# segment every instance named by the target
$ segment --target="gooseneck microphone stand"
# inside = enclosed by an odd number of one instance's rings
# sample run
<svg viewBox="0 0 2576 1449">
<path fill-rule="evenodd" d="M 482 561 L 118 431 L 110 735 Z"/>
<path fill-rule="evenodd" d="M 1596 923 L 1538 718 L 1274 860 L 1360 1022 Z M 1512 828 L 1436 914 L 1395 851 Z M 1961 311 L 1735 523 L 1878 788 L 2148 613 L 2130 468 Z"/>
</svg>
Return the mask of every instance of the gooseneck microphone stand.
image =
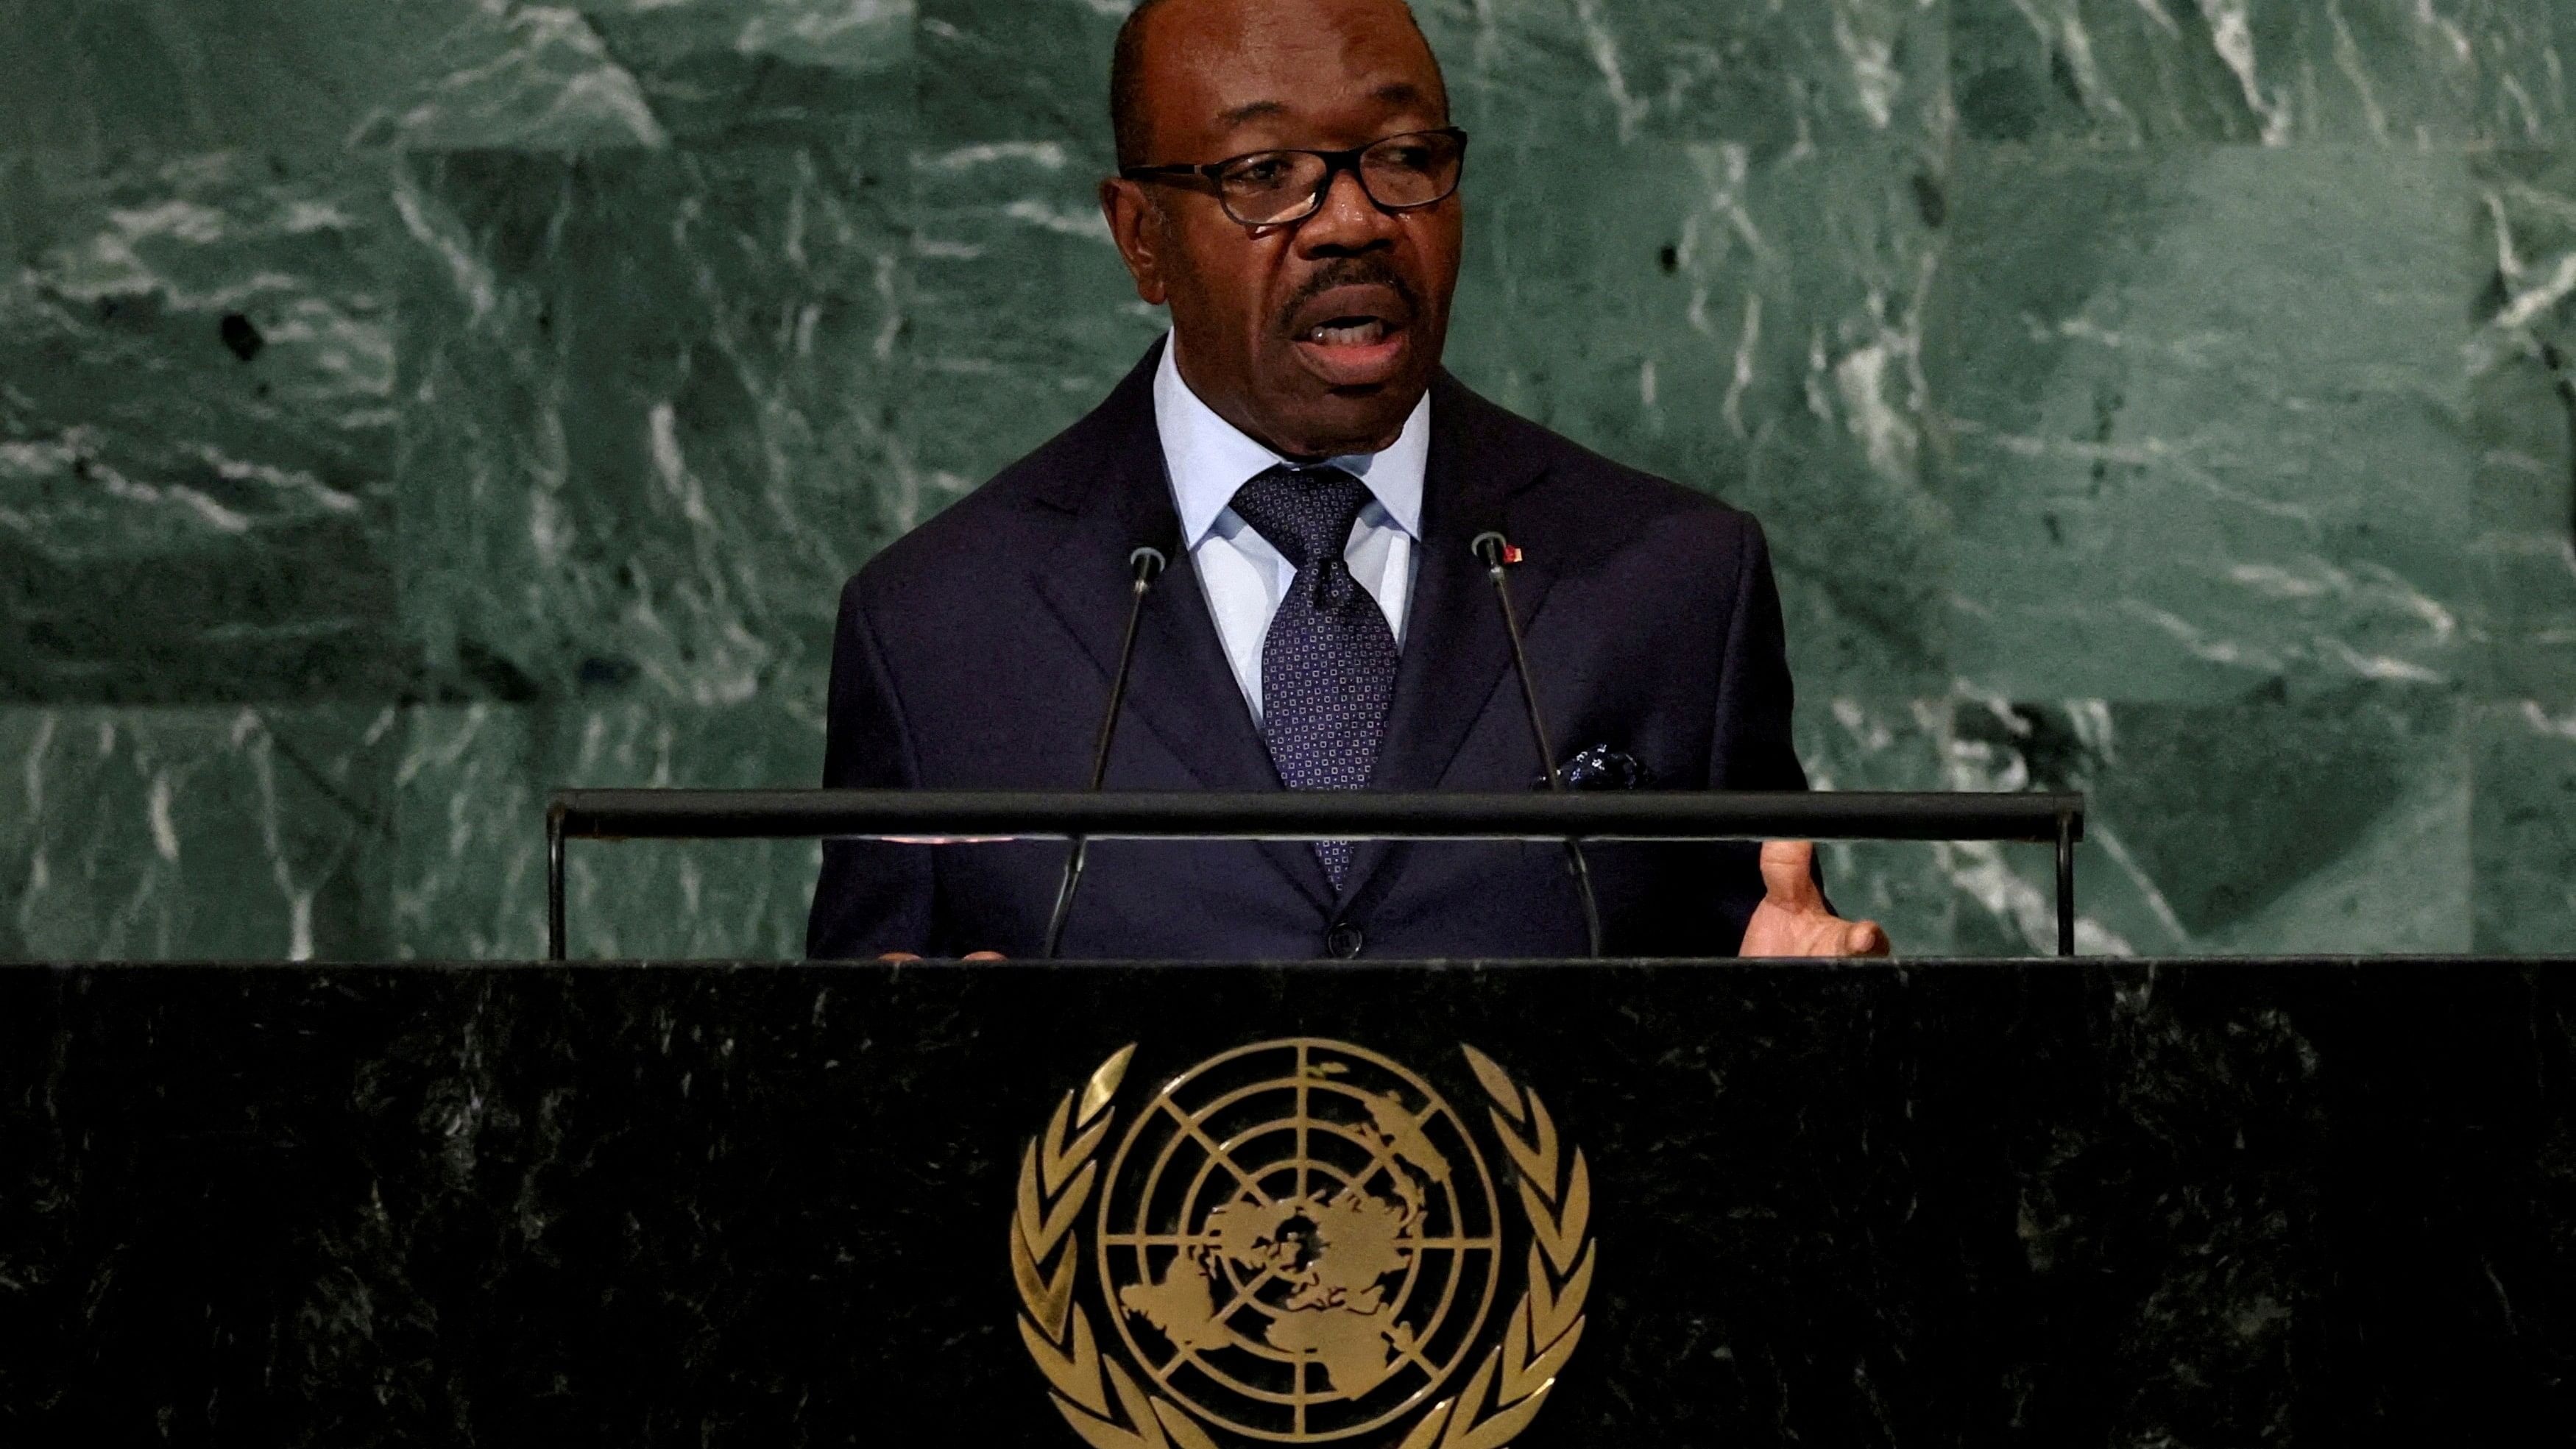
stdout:
<svg viewBox="0 0 2576 1449">
<path fill-rule="evenodd" d="M 1169 564 L 1165 554 L 1151 547 L 1141 547 L 1131 552 L 1132 599 L 1108 702 L 1098 736 L 1088 790 L 1095 794 L 1102 790 L 1127 687 L 1143 609 L 1152 587 Z M 1045 938 L 1044 959 L 1058 959 L 1064 933 L 1087 861 L 1089 836 L 1077 835 L 1069 842 L 1069 852 Z"/>
<path fill-rule="evenodd" d="M 1510 644 L 1512 662 L 1550 791 L 1562 794 L 1568 789 L 1546 731 L 1525 651 L 1522 633 L 1510 592 L 1506 568 L 1520 556 L 1501 533 L 1488 531 L 1475 537 L 1470 547 L 1485 565 L 1496 595 Z M 1588 864 L 1579 839 L 1569 836 L 1564 842 L 1592 957 L 1599 960 L 1605 956 L 1603 927 Z"/>
</svg>

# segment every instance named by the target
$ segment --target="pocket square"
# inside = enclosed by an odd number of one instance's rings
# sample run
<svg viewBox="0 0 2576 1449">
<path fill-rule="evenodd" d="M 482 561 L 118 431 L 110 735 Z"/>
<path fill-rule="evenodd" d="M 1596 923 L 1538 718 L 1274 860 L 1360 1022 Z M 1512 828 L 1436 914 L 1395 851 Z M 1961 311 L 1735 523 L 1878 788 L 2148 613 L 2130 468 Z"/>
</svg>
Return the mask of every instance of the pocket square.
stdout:
<svg viewBox="0 0 2576 1449">
<path fill-rule="evenodd" d="M 1606 745 L 1593 745 L 1577 751 L 1559 769 L 1567 789 L 1579 791 L 1639 790 L 1653 787 L 1653 774 L 1644 764 L 1629 754 L 1613 750 Z M 1542 778 L 1536 784 L 1544 789 L 1547 782 Z"/>
</svg>

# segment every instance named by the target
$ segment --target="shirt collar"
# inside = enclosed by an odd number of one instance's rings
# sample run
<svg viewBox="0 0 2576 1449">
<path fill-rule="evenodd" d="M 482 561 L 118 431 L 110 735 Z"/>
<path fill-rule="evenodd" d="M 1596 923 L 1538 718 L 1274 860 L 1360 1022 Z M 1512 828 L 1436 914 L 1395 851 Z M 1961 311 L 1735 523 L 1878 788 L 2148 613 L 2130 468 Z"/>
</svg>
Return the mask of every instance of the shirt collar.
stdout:
<svg viewBox="0 0 2576 1449">
<path fill-rule="evenodd" d="M 1292 464 L 1227 422 L 1193 392 L 1177 370 L 1177 335 L 1168 340 L 1155 380 L 1156 419 L 1186 548 L 1195 548 L 1208 537 L 1242 485 L 1272 468 Z M 1397 526 L 1418 542 L 1429 447 L 1429 396 L 1427 392 L 1408 418 L 1397 440 L 1382 452 L 1330 458 L 1325 464 L 1346 470 L 1361 480 Z"/>
</svg>

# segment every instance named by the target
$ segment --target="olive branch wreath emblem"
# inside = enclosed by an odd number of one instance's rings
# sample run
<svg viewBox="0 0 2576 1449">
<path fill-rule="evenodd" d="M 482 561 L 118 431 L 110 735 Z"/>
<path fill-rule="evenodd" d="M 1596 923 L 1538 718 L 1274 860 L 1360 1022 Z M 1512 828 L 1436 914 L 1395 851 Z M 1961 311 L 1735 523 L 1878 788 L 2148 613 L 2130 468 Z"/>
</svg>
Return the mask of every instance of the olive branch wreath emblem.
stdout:
<svg viewBox="0 0 2576 1449">
<path fill-rule="evenodd" d="M 1050 1384 L 1050 1397 L 1070 1427 L 1095 1449 L 1219 1449 L 1209 1432 L 1170 1400 L 1150 1392 L 1112 1355 L 1103 1355 L 1087 1309 L 1075 1299 L 1080 1262 L 1078 1217 L 1100 1183 L 1097 1155 L 1112 1126 L 1114 1100 L 1136 1049 L 1132 1043 L 1101 1063 L 1080 1091 L 1062 1096 L 1047 1127 L 1024 1150 L 1010 1235 L 1011 1265 L 1021 1304 L 1017 1324 L 1027 1350 Z M 1589 1231 L 1590 1187 L 1587 1164 L 1579 1148 L 1566 1168 L 1557 1131 L 1543 1103 L 1476 1048 L 1462 1044 L 1461 1051 L 1488 1098 L 1492 1126 L 1518 1170 L 1518 1194 L 1531 1232 L 1526 1290 L 1506 1322 L 1503 1341 L 1486 1355 L 1463 1393 L 1430 1406 L 1400 1442 L 1399 1449 L 1502 1449 L 1530 1426 L 1580 1341 L 1597 1257 Z"/>
</svg>

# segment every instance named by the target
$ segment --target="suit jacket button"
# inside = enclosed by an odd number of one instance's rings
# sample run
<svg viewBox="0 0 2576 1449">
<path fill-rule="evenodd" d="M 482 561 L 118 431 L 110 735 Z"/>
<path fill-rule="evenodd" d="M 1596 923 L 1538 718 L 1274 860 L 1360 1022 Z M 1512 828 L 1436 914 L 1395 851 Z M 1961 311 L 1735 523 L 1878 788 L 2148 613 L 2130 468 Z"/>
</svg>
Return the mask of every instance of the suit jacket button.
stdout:
<svg viewBox="0 0 2576 1449">
<path fill-rule="evenodd" d="M 1364 937 L 1360 929 L 1346 923 L 1333 925 L 1326 936 L 1326 947 L 1331 956 L 1345 960 L 1356 959 L 1364 948 Z"/>
</svg>

